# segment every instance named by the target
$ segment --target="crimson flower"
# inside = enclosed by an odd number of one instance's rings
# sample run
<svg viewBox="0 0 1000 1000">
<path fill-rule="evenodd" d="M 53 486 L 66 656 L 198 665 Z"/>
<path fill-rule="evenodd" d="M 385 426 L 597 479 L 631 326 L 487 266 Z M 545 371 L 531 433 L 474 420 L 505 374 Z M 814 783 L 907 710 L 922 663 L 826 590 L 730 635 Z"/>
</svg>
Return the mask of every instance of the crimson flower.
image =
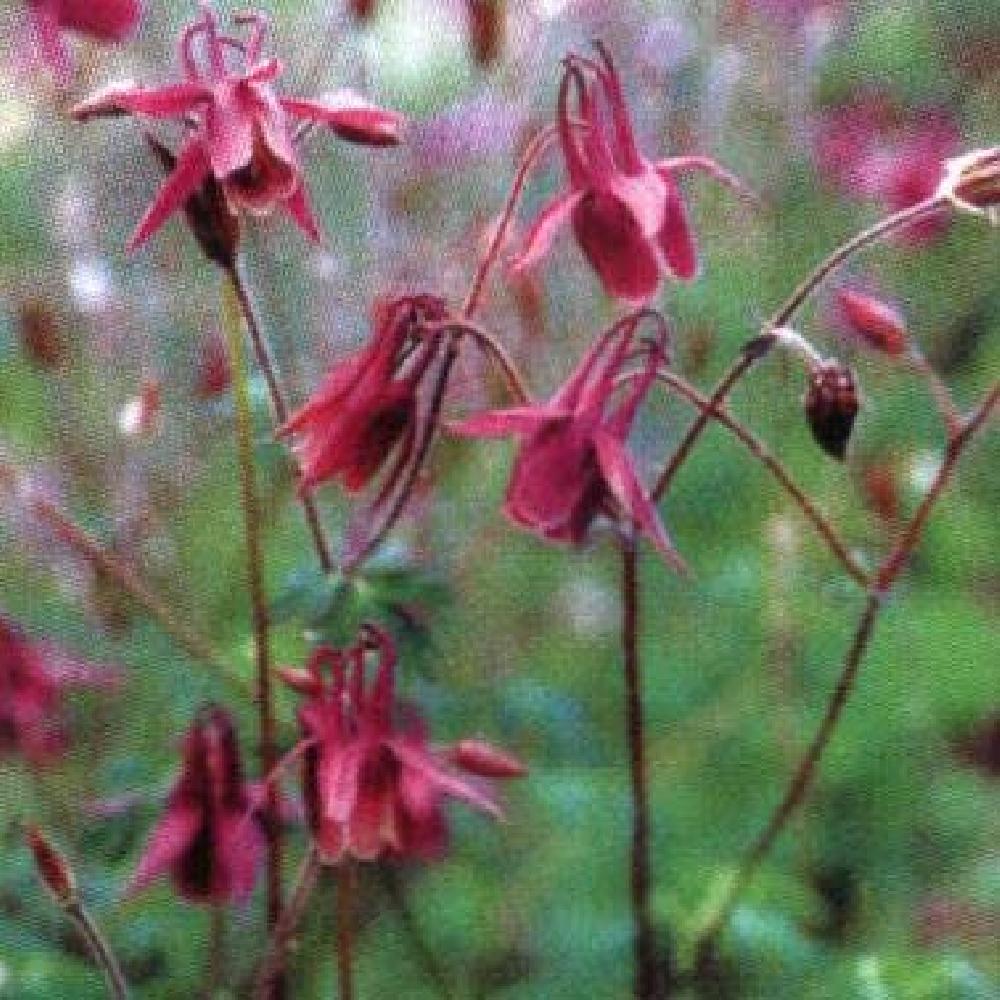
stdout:
<svg viewBox="0 0 1000 1000">
<path fill-rule="evenodd" d="M 296 150 L 291 118 L 327 126 L 342 139 L 372 145 L 391 145 L 400 141 L 401 116 L 375 107 L 344 91 L 319 101 L 278 96 L 272 86 L 283 70 L 278 59 L 264 58 L 262 49 L 267 22 L 262 14 L 237 15 L 235 23 L 250 27 L 247 39 L 219 33 L 217 17 L 209 4 L 204 2 L 201 16 L 183 31 L 178 47 L 185 80 L 155 88 L 116 84 L 99 92 L 73 109 L 78 120 L 130 112 L 158 119 L 181 118 L 189 128 L 173 167 L 130 239 L 128 249 L 135 249 L 161 227 L 211 175 L 220 184 L 230 208 L 261 216 L 281 207 L 311 239 L 319 240 L 319 229 L 309 203 Z"/>
<path fill-rule="evenodd" d="M 571 54 L 565 59 L 557 106 L 557 127 L 570 188 L 558 195 L 542 209 L 529 231 L 513 269 L 520 270 L 533 265 L 547 253 L 557 230 L 569 220 L 579 245 L 610 295 L 630 303 L 643 304 L 655 295 L 663 274 L 690 281 L 697 273 L 697 251 L 675 175 L 680 169 L 705 169 L 724 182 L 738 187 L 738 182 L 708 158 L 684 157 L 651 162 L 639 152 L 617 72 L 606 50 L 598 44 L 599 62 Z M 576 91 L 576 108 L 571 108 L 571 89 Z"/>
<path fill-rule="evenodd" d="M 387 487 L 407 465 L 414 452 L 418 429 L 418 391 L 422 379 L 437 354 L 437 339 L 431 336 L 413 339 L 422 323 L 444 320 L 448 311 L 442 299 L 427 295 L 411 295 L 376 306 L 371 342 L 335 366 L 307 402 L 277 432 L 282 436 L 292 435 L 302 474 L 300 489 L 308 491 L 329 478 L 340 477 L 349 492 L 362 489 L 378 472 L 395 451 L 397 457 L 387 478 Z"/>
<path fill-rule="evenodd" d="M 180 895 L 188 901 L 218 905 L 247 898 L 253 888 L 263 845 L 262 825 L 254 811 L 255 798 L 250 785 L 244 782 L 234 723 L 226 711 L 215 706 L 208 706 L 199 712 L 183 741 L 183 760 L 181 772 L 169 795 L 165 813 L 152 832 L 129 885 L 129 892 L 139 891 L 162 874 L 168 874 Z"/>
<path fill-rule="evenodd" d="M 35 43 L 33 47 L 45 63 L 51 67 L 60 81 L 65 82 L 70 74 L 70 60 L 61 32 L 70 30 L 104 42 L 121 42 L 132 34 L 138 23 L 141 10 L 139 0 L 27 0 L 29 39 Z"/>
<path fill-rule="evenodd" d="M 677 570 L 684 566 L 670 541 L 654 505 L 639 478 L 625 443 L 638 410 L 666 357 L 662 343 L 647 344 L 647 362 L 642 370 L 626 376 L 622 373 L 633 349 L 640 313 L 624 319 L 604 333 L 589 350 L 571 377 L 549 401 L 478 414 L 451 427 L 454 432 L 471 437 L 496 437 L 515 434 L 522 438 L 503 508 L 509 519 L 549 540 L 581 545 L 597 515 L 632 521 Z M 623 381 L 626 387 L 616 403 Z"/>
<path fill-rule="evenodd" d="M 395 693 L 396 654 L 390 637 L 383 630 L 366 625 L 357 643 L 344 651 L 321 646 L 313 653 L 306 670 L 282 669 L 283 680 L 307 698 L 297 711 L 303 739 L 294 752 L 303 755 L 303 793 L 308 824 L 324 862 L 335 863 L 346 855 L 368 861 L 383 857 L 430 859 L 440 855 L 446 845 L 447 829 L 442 807 L 444 798 L 457 798 L 496 818 L 502 814 L 485 781 L 524 775 L 524 768 L 513 758 L 479 740 L 459 742 L 453 749 L 436 750 L 428 746 L 425 727 L 412 710 L 400 712 Z M 366 661 L 372 653 L 377 659 L 374 678 L 366 683 Z"/>
<path fill-rule="evenodd" d="M 68 738 L 60 717 L 62 691 L 71 687 L 90 686 L 105 687 L 113 685 L 120 679 L 116 671 L 79 660 L 52 642 L 29 640 L 14 623 L 0 616 L 0 754 L 21 754 L 33 763 L 43 763 L 65 749 Z"/>
</svg>

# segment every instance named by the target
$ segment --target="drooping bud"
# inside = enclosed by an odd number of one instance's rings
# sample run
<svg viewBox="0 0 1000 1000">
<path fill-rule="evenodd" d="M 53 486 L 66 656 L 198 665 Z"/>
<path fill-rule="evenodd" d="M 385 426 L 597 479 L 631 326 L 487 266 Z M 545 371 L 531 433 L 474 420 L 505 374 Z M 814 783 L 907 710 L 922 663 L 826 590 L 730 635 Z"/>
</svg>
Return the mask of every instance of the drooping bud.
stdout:
<svg viewBox="0 0 1000 1000">
<path fill-rule="evenodd" d="M 349 7 L 353 15 L 358 19 L 363 21 L 374 18 L 376 11 L 376 0 L 349 0 Z"/>
<path fill-rule="evenodd" d="M 893 357 L 899 357 L 909 346 L 905 320 L 901 313 L 894 307 L 874 296 L 851 288 L 843 287 L 837 291 L 836 298 L 840 313 L 851 334 L 866 345 Z"/>
<path fill-rule="evenodd" d="M 487 67 L 493 64 L 500 54 L 504 40 L 506 15 L 505 0 L 467 0 L 469 25 L 469 42 L 472 56 L 479 65 Z"/>
<path fill-rule="evenodd" d="M 974 150 L 961 156 L 948 160 L 945 166 L 945 174 L 938 192 L 950 199 L 957 208 L 985 215 L 995 223 L 1000 222 L 1000 146 L 986 149 Z"/>
<path fill-rule="evenodd" d="M 45 302 L 38 300 L 29 300 L 19 306 L 17 320 L 18 335 L 25 352 L 33 363 L 43 369 L 53 369 L 59 367 L 67 358 L 67 345 L 62 333 L 56 313 Z"/>
<path fill-rule="evenodd" d="M 47 889 L 59 904 L 64 906 L 75 901 L 77 889 L 74 877 L 66 859 L 55 848 L 36 825 L 32 824 L 25 827 L 24 834 L 26 842 L 32 853 L 35 866 L 41 880 Z"/>
<path fill-rule="evenodd" d="M 835 360 L 827 360 L 816 366 L 812 371 L 804 402 L 805 414 L 814 438 L 826 453 L 840 460 L 844 459 L 848 443 L 859 407 L 859 400 L 856 382 L 853 372 L 845 365 Z"/>
<path fill-rule="evenodd" d="M 481 777 L 503 779 L 521 777 L 527 774 L 527 768 L 513 756 L 497 748 L 485 741 L 477 739 L 465 739 L 458 742 L 452 750 L 452 758 L 456 766 L 467 772 Z"/>
<path fill-rule="evenodd" d="M 222 188 L 210 171 L 202 183 L 201 187 L 184 202 L 183 210 L 188 226 L 206 257 L 225 270 L 231 269 L 235 264 L 240 235 L 239 218 L 230 208 Z M 174 154 L 154 137 L 147 133 L 146 140 L 166 173 L 170 174 L 174 169 L 176 161 Z"/>
</svg>

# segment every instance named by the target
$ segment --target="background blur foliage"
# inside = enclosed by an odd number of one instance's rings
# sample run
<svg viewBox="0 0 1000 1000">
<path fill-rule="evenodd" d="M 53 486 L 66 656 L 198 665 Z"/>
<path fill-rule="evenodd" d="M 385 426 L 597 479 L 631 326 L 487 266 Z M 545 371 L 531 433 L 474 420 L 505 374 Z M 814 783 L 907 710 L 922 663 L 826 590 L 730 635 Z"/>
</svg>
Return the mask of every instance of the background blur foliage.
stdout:
<svg viewBox="0 0 1000 1000">
<path fill-rule="evenodd" d="M 505 50 L 489 70 L 469 60 L 460 4 L 381 0 L 377 18 L 363 29 L 327 3 L 272 0 L 287 89 L 305 93 L 347 83 L 414 120 L 406 144 L 377 156 L 317 137 L 304 156 L 326 243 L 316 250 L 280 219 L 254 226 L 246 248 L 252 279 L 294 398 L 303 399 L 329 363 L 361 338 L 375 296 L 415 285 L 462 300 L 474 250 L 502 200 L 524 135 L 553 111 L 559 56 L 599 35 L 616 55 L 649 151 L 711 153 L 745 177 L 766 199 L 754 212 L 700 179 L 687 182 L 705 259 L 699 282 L 666 288 L 659 302 L 676 324 L 678 367 L 706 387 L 811 263 L 880 210 L 830 184 L 811 142 L 822 112 L 875 89 L 905 108 L 946 108 L 966 148 L 995 141 L 1000 89 L 1000 2 L 817 3 L 509 0 Z M 629 804 L 623 764 L 616 558 L 605 542 L 580 555 L 547 548 L 498 517 L 511 449 L 445 441 L 435 450 L 431 496 L 352 590 L 315 575 L 283 451 L 271 442 L 264 388 L 256 385 L 277 663 L 303 661 L 303 626 L 337 639 L 345 621 L 377 616 L 404 641 L 403 685 L 442 739 L 478 731 L 519 753 L 532 775 L 509 790 L 506 826 L 454 811 L 451 852 L 442 864 L 402 871 L 415 917 L 461 997 L 622 997 L 630 981 L 626 862 Z M 111 77 L 163 80 L 173 74 L 173 39 L 190 5 L 153 2 L 137 42 L 116 51 L 81 46 L 71 94 L 0 68 L 0 448 L 93 532 L 142 569 L 182 616 L 252 676 L 229 397 L 200 383 L 218 321 L 217 281 L 177 222 L 132 261 L 120 249 L 158 177 L 136 126 L 73 126 L 62 113 L 70 101 Z M 998 806 L 1000 595 L 1000 435 L 987 433 L 971 451 L 883 620 L 814 792 L 743 900 L 725 937 L 720 996 L 987 1000 L 1000 990 L 1000 810 Z M 861 601 L 766 474 L 715 428 L 677 481 L 663 514 L 694 575 L 681 580 L 645 557 L 645 624 L 656 909 L 683 958 L 725 877 L 769 813 L 823 709 Z M 199 702 L 230 694 L 85 565 L 16 511 L 0 520 L 0 607 L 31 631 L 128 670 L 125 692 L 69 699 L 73 751 L 47 769 L 0 761 L 0 997 L 102 997 L 101 981 L 38 886 L 13 821 L 33 816 L 75 860 L 85 893 L 142 999 L 192 995 L 204 980 L 209 915 L 177 901 L 166 882 L 128 901 L 119 896 L 177 768 L 176 742 Z M 801 373 L 769 361 L 738 390 L 732 404 L 780 453 L 871 564 L 940 457 L 941 433 L 920 382 L 874 357 L 856 356 L 865 402 L 846 466 L 831 462 L 813 446 L 800 412 Z M 892 244 L 852 266 L 905 307 L 912 332 L 966 404 L 1000 371 L 1000 265 L 995 230 L 962 218 L 927 245 Z M 569 239 L 540 270 L 544 285 L 518 295 L 498 280 L 483 318 L 525 366 L 538 393 L 556 385 L 611 309 Z M 358 974 L 361 996 L 434 997 L 376 877 L 364 877 Z M 332 908 L 320 895 L 293 961 L 296 997 L 334 995 Z M 261 898 L 229 915 L 230 994 L 252 970 L 263 928 Z M 689 416 L 674 402 L 646 418 L 637 433 L 639 453 L 652 470 Z M 159 381 L 162 407 L 151 428 L 123 434 L 119 415 L 146 380 Z M 819 307 L 804 326 L 826 351 L 850 355 Z M 318 494 L 330 529 L 343 533 L 350 506 L 335 486 Z M 469 408 L 499 392 L 471 363 L 460 370 Z M 559 178 L 551 167 L 531 182 L 519 217 L 528 218 Z M 281 692 L 282 746 L 294 740 L 293 699 Z M 253 715 L 238 705 L 247 753 Z M 293 831 L 290 867 L 304 840 Z"/>
</svg>

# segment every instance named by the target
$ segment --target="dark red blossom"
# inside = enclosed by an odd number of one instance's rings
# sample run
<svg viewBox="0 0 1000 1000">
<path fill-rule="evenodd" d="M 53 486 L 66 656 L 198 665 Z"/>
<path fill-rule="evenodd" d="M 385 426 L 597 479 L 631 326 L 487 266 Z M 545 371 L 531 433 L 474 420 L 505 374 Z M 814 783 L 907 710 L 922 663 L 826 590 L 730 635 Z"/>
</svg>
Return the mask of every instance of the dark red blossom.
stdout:
<svg viewBox="0 0 1000 1000">
<path fill-rule="evenodd" d="M 0 754 L 21 754 L 34 763 L 42 763 L 65 749 L 68 739 L 61 717 L 62 692 L 67 688 L 84 686 L 105 687 L 116 684 L 121 677 L 116 671 L 82 661 L 53 643 L 45 641 L 31 641 L 10 620 L 0 617 Z"/>
<path fill-rule="evenodd" d="M 442 806 L 447 797 L 460 799 L 495 818 L 502 814 L 484 779 L 516 777 L 525 771 L 512 757 L 478 740 L 473 752 L 456 748 L 436 750 L 428 745 L 425 727 L 412 709 L 401 710 L 395 691 L 396 652 L 388 635 L 380 629 L 366 625 L 357 643 L 344 651 L 321 646 L 313 653 L 306 670 L 282 670 L 284 681 L 307 698 L 297 711 L 303 738 L 295 752 L 303 755 L 303 791 L 308 823 L 323 860 L 333 864 L 346 855 L 368 861 L 383 857 L 430 859 L 440 855 L 446 845 L 447 827 Z M 375 660 L 373 679 L 366 679 L 367 660 Z M 462 777 L 459 768 L 477 777 Z"/>
<path fill-rule="evenodd" d="M 181 896 L 188 901 L 218 905 L 245 899 L 253 889 L 263 845 L 263 834 L 250 785 L 245 783 L 234 724 L 227 711 L 211 705 L 201 710 L 183 740 L 183 760 L 181 772 L 169 795 L 165 813 L 151 834 L 129 886 L 130 893 L 140 890 L 162 875 L 167 874 Z"/>
<path fill-rule="evenodd" d="M 616 520 L 627 519 L 649 538 L 677 570 L 683 566 L 637 473 L 626 442 L 639 408 L 666 358 L 663 343 L 647 343 L 644 368 L 625 377 L 624 370 L 635 347 L 638 320 L 634 315 L 611 327 L 589 350 L 572 376 L 549 401 L 478 414 L 452 427 L 455 432 L 469 437 L 496 437 L 516 434 L 522 439 L 503 508 L 510 519 L 546 539 L 580 545 L 596 516 L 604 514 Z"/>
<path fill-rule="evenodd" d="M 570 187 L 545 206 L 532 225 L 514 268 L 529 268 L 546 254 L 557 230 L 569 220 L 580 247 L 611 296 L 640 305 L 654 296 L 664 274 L 688 281 L 697 275 L 697 253 L 676 178 L 678 171 L 691 168 L 704 169 L 726 183 L 736 185 L 737 181 L 706 157 L 686 157 L 650 162 L 638 149 L 617 71 L 605 49 L 598 45 L 599 62 L 575 55 L 567 56 L 558 98 L 557 127 Z M 576 96 L 574 108 L 570 93 Z"/>
<path fill-rule="evenodd" d="M 421 381 L 437 354 L 438 340 L 434 336 L 419 337 L 421 324 L 443 320 L 447 314 L 445 302 L 430 295 L 415 295 L 376 305 L 371 340 L 362 349 L 335 365 L 312 396 L 278 431 L 279 435 L 292 435 L 302 475 L 300 488 L 308 491 L 326 480 L 339 477 L 348 491 L 359 491 L 378 473 L 393 454 L 397 457 L 387 478 L 390 483 L 406 466 L 413 453 L 418 431 L 418 397 Z"/>
<path fill-rule="evenodd" d="M 53 69 L 59 79 L 64 82 L 69 78 L 70 60 L 61 32 L 67 30 L 88 36 L 102 42 L 121 42 L 133 33 L 138 23 L 141 11 L 139 0 L 27 0 L 29 38 L 41 59 Z"/>
<path fill-rule="evenodd" d="M 94 116 L 132 113 L 159 119 L 181 118 L 189 127 L 173 168 L 128 242 L 131 250 L 143 243 L 197 192 L 209 174 L 219 183 L 231 209 L 262 215 L 281 207 L 311 239 L 319 239 L 319 230 L 310 207 L 294 142 L 291 118 L 327 126 L 345 140 L 375 145 L 398 143 L 402 121 L 399 115 L 377 108 L 344 91 L 320 101 L 279 97 L 272 86 L 282 72 L 282 63 L 262 55 L 267 19 L 258 13 L 237 16 L 236 23 L 250 27 L 247 39 L 221 34 L 211 4 L 203 3 L 201 16 L 185 29 L 178 45 L 185 81 L 156 88 L 119 85 L 105 89 L 76 107 L 73 114 L 82 121 Z"/>
</svg>

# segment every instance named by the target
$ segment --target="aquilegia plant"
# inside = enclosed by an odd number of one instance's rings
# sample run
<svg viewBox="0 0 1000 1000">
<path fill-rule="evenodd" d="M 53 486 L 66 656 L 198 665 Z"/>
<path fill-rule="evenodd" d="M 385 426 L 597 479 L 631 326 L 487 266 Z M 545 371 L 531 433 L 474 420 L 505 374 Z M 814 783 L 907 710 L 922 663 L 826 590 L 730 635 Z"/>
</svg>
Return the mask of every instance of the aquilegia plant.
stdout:
<svg viewBox="0 0 1000 1000">
<path fill-rule="evenodd" d="M 394 545 L 409 518 L 425 552 L 436 545 L 429 514 L 439 510 L 451 521 L 445 564 L 461 577 L 465 534 L 451 491 L 471 490 L 552 554 L 567 577 L 609 550 L 620 564 L 620 649 L 626 758 L 591 837 L 596 848 L 620 826 L 629 828 L 627 945 L 616 935 L 636 998 L 670 997 L 687 989 L 725 991 L 740 963 L 723 938 L 738 900 L 803 801 L 852 693 L 878 619 L 968 445 L 1000 406 L 998 381 L 967 409 L 918 346 L 901 303 L 860 268 L 861 252 L 901 235 L 906 253 L 925 253 L 956 214 L 1000 217 L 1000 151 L 990 147 L 959 154 L 958 128 L 944 112 L 908 115 L 870 91 L 827 112 L 807 129 L 829 187 L 891 213 L 832 250 L 746 342 L 718 384 L 702 393 L 674 364 L 695 354 L 689 309 L 674 308 L 681 285 L 718 280 L 738 292 L 725 261 L 699 251 L 713 239 L 705 189 L 681 190 L 691 170 L 743 196 L 749 226 L 765 217 L 767 198 L 699 151 L 657 158 L 639 123 L 656 111 L 628 98 L 643 61 L 602 41 L 566 53 L 545 72 L 550 122 L 533 123 L 498 217 L 468 229 L 471 285 L 463 298 L 434 231 L 415 253 L 421 265 L 400 264 L 405 286 L 380 276 L 374 301 L 354 304 L 372 318 L 364 342 L 317 370 L 309 368 L 297 325 L 280 356 L 272 350 L 249 275 L 274 231 L 258 224 L 284 214 L 314 243 L 342 225 L 313 207 L 306 165 L 333 154 L 305 142 L 318 129 L 377 150 L 360 152 L 369 171 L 401 169 L 414 123 L 344 87 L 317 97 L 288 94 L 285 81 L 309 79 L 296 51 L 270 54 L 268 16 L 252 11 L 227 18 L 203 1 L 179 31 L 179 77 L 165 83 L 106 83 L 68 111 L 117 147 L 122 123 L 145 130 L 145 141 L 122 146 L 163 171 L 126 245 L 149 253 L 186 227 L 191 258 L 218 268 L 221 300 L 184 307 L 218 311 L 218 325 L 202 340 L 190 397 L 233 436 L 241 561 L 218 560 L 222 591 L 248 594 L 252 681 L 239 665 L 243 647 L 223 651 L 128 558 L 71 518 L 51 481 L 2 459 L 0 487 L 24 533 L 55 540 L 101 585 L 150 617 L 189 658 L 215 670 L 218 692 L 210 704 L 189 695 L 191 718 L 158 755 L 175 763 L 171 782 L 132 801 L 116 797 L 88 804 L 92 816 L 144 815 L 145 828 L 117 893 L 105 893 L 101 908 L 136 907 L 155 892 L 204 908 L 211 922 L 205 989 L 266 998 L 294 997 L 325 963 L 341 1000 L 359 995 L 356 944 L 391 909 L 430 990 L 441 996 L 487 996 L 487 986 L 424 937 L 436 915 L 411 905 L 409 879 L 417 867 L 442 862 L 455 839 L 492 837 L 497 848 L 533 837 L 522 818 L 536 743 L 510 752 L 464 730 L 463 704 L 440 674 L 489 644 L 490 608 L 476 608 L 477 635 L 437 629 L 442 590 L 417 573 Z M 773 812 L 728 879 L 682 929 L 667 926 L 656 878 L 675 858 L 651 856 L 658 809 L 650 790 L 647 727 L 668 725 L 648 710 L 647 685 L 672 693 L 669 677 L 646 677 L 644 657 L 674 649 L 672 609 L 647 607 L 643 565 L 654 554 L 676 572 L 675 588 L 699 588 L 698 547 L 674 544 L 666 527 L 686 515 L 671 487 L 711 424 L 733 437 L 775 480 L 864 599 L 828 707 Z M 863 557 L 784 463 L 728 405 L 735 387 L 773 355 L 785 355 L 809 431 L 825 454 L 844 461 L 867 411 L 863 375 L 879 364 L 924 379 L 944 430 L 944 454 L 923 479 L 921 496 L 878 558 Z M 0 754 L 25 760 L 40 788 L 73 744 L 66 705 L 71 687 L 90 688 L 101 713 L 124 697 L 125 670 L 93 666 L 4 616 L 0 621 Z M 138 31 L 144 4 L 30 0 L 19 6 L 24 42 L 69 87 L 72 62 L 64 33 L 124 44 Z M 31 816 L 22 829 L 39 875 L 117 997 L 156 972 L 116 958 L 116 945 L 98 930 L 70 863 Z M 454 3 L 478 66 L 503 66 L 504 27 L 530 16 L 511 3 Z M 546 342 L 516 343 L 506 311 L 539 306 L 547 281 L 581 306 L 567 312 L 590 342 L 578 358 L 553 309 Z M 285 600 L 273 595 L 275 566 L 290 564 L 276 506 L 300 506 L 313 551 Z M 169 436 L 171 400 L 148 378 L 123 434 Z M 394 5 L 350 2 L 339 31 L 374 30 Z M 330 871 L 337 886 L 334 927 L 322 925 L 321 879 Z M 34 352 L 57 366 L 64 352 L 41 348 L 49 320 L 34 309 Z M 223 931 L 231 910 L 240 926 L 241 954 L 227 956 Z M 807 332 L 812 324 L 836 333 L 834 355 L 821 351 Z M 422 239 L 411 224 L 391 239 L 392 256 Z M 324 272 L 346 300 L 358 290 L 336 266 Z M 730 480 L 720 474 L 701 510 L 722 502 Z M 542 158 L 554 148 L 561 156 L 556 193 Z M 317 949 L 301 929 L 311 918 L 331 943 Z M 45 820 L 50 827 L 71 821 L 65 800 Z M 450 827 L 453 802 L 477 813 Z M 510 469 L 503 499 L 496 493 L 495 468 Z M 496 784 L 513 778 L 509 803 L 502 807 Z M 695 410 L 690 424 L 677 427 L 679 404 Z M 333 524 L 347 524 L 341 548 L 331 542 Z M 179 462 L 179 448 L 163 448 L 160 461 Z M 509 669 L 534 675 L 529 655 Z M 255 743 L 256 759 L 245 758 L 240 736 Z M 320 281 L 319 270 L 300 269 L 300 282 Z M 574 962 L 570 947 L 543 961 Z M 183 578 L 168 588 L 179 599 L 190 585 Z M 281 368 L 295 373 L 294 402 Z M 483 194 L 479 220 L 496 207 Z M 591 878 L 589 858 L 574 877 Z"/>
</svg>

